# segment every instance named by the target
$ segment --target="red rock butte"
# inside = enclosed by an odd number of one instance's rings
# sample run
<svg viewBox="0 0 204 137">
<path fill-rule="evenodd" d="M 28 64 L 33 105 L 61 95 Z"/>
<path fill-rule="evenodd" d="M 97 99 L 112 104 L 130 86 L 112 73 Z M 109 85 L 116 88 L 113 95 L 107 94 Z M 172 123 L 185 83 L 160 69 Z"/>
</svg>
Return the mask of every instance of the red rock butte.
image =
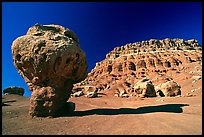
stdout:
<svg viewBox="0 0 204 137">
<path fill-rule="evenodd" d="M 184 39 L 173 39 L 168 38 L 161 40 L 151 39 L 146 41 L 131 43 L 127 44 L 123 46 L 117 47 L 107 54 L 105 59 L 99 62 L 97 62 L 95 67 L 91 71 L 88 75 L 86 79 L 74 85 L 73 92 L 83 91 L 86 95 L 88 91 L 105 93 L 106 95 L 123 96 L 121 97 L 136 96 L 134 90 L 135 84 L 143 79 L 147 79 L 151 81 L 155 85 L 160 86 L 165 83 L 169 81 L 177 81 L 176 79 L 178 74 L 187 73 L 188 71 L 188 64 L 196 62 L 200 64 L 202 63 L 202 48 L 198 41 L 193 39 L 185 41 Z M 180 86 L 178 82 L 178 87 Z"/>
</svg>

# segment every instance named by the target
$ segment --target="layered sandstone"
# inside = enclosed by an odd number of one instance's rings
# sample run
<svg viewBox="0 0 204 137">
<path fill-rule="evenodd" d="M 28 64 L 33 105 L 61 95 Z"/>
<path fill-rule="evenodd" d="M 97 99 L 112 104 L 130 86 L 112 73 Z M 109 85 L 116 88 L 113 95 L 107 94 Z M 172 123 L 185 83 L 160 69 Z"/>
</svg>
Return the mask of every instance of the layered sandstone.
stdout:
<svg viewBox="0 0 204 137">
<path fill-rule="evenodd" d="M 128 97 L 133 95 L 133 93 L 138 95 L 134 96 L 140 96 L 135 92 L 135 84 L 140 80 L 148 78 L 155 86 L 170 81 L 174 83 L 174 74 L 185 73 L 189 70 L 188 69 L 187 64 L 197 62 L 202 63 L 202 50 L 201 46 L 198 41 L 193 39 L 186 41 L 182 39 L 171 39 L 167 38 L 162 40 L 151 39 L 147 41 L 138 42 L 126 44 L 126 45 L 114 48 L 111 52 L 107 54 L 105 59 L 100 62 L 97 62 L 95 68 L 92 69 L 87 78 L 83 81 L 79 83 L 75 84 L 73 92 L 78 91 L 82 91 L 86 93 L 85 87 L 90 86 L 95 86 L 95 92 L 102 92 L 113 95 L 119 96 L 126 93 Z M 179 86 L 178 86 L 176 93 L 172 93 L 175 91 L 163 91 L 165 96 L 169 96 L 170 93 L 166 92 L 172 92 L 171 95 L 177 95 L 181 94 Z M 153 89 L 152 91 L 154 93 L 149 93 L 149 97 L 156 96 Z M 142 91 L 140 94 L 144 94 Z M 144 95 L 148 97 L 148 94 Z M 174 87 L 171 88 L 174 89 Z"/>
</svg>

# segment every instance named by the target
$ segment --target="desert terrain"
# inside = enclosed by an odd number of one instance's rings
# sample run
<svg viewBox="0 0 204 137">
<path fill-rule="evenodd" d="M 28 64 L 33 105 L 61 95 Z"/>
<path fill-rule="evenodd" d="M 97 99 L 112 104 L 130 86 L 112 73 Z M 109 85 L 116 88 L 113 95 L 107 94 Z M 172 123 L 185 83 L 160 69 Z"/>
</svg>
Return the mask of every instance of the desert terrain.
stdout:
<svg viewBox="0 0 204 137">
<path fill-rule="evenodd" d="M 29 98 L 18 95 L 6 95 L 2 96 L 2 134 L 5 135 L 114 135 L 126 134 L 137 135 L 202 135 L 202 83 L 201 79 L 193 83 L 191 79 L 181 82 L 182 88 L 182 95 L 179 97 L 164 97 L 142 98 L 128 97 L 130 98 L 122 98 L 100 94 L 97 98 L 88 98 L 84 96 L 78 97 L 73 97 L 69 99 L 69 102 L 75 104 L 75 111 L 55 118 L 32 118 L 28 115 L 29 105 Z M 185 96 L 189 92 L 194 96 Z M 193 92 L 191 92 L 192 89 L 197 89 Z"/>
<path fill-rule="evenodd" d="M 96 64 L 96 66 L 88 75 L 85 80 L 74 85 L 71 96 L 67 102 L 67 106 L 60 115 L 52 117 L 33 117 L 29 116 L 30 98 L 19 95 L 11 94 L 6 94 L 2 96 L 2 134 L 5 135 L 129 135 L 202 135 L 202 50 L 195 40 L 190 40 L 186 42 L 182 40 L 174 40 L 166 39 L 159 41 L 152 40 L 145 42 L 129 44 L 125 46 L 115 48 L 114 50 L 107 54 L 106 59 Z M 173 95 L 167 94 L 163 96 L 159 96 L 154 93 L 158 92 L 154 90 L 148 90 L 147 85 L 153 85 L 157 86 L 168 81 L 173 81 L 180 84 L 175 87 L 171 86 L 166 92 Z M 144 77 L 150 79 L 152 83 L 147 83 L 141 93 L 140 87 L 134 91 L 134 84 Z M 84 93 L 80 95 L 73 96 L 76 92 Z M 97 96 L 88 96 L 89 93 L 93 93 Z M 181 92 L 173 94 L 178 88 Z M 145 96 L 140 96 L 143 92 Z M 177 47 L 174 45 L 177 41 Z M 74 111 L 71 109 L 74 105 Z M 159 47 L 163 45 L 164 48 Z M 151 47 L 149 49 L 145 47 Z M 183 48 L 182 50 L 178 48 Z"/>
</svg>

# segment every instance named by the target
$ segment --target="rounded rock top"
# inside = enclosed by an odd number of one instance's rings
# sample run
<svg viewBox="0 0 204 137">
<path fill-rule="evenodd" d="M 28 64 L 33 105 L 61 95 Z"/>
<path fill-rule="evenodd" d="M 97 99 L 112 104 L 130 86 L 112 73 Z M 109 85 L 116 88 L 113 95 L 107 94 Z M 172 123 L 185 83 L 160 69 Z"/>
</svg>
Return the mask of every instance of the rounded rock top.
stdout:
<svg viewBox="0 0 204 137">
<path fill-rule="evenodd" d="M 35 87 L 29 85 L 31 83 L 38 86 L 44 85 L 48 85 L 53 86 L 53 85 L 64 86 L 66 83 L 66 81 L 72 81 L 72 83 L 78 82 L 84 79 L 87 75 L 88 69 L 88 65 L 86 60 L 86 56 L 82 49 L 80 48 L 79 44 L 79 40 L 77 36 L 74 32 L 69 29 L 62 26 L 53 24 L 49 25 L 45 25 L 35 24 L 34 26 L 30 27 L 25 35 L 19 37 L 13 41 L 12 46 L 12 52 L 14 65 L 17 69 L 19 73 L 24 79 L 29 86 L 30 91 Z"/>
<path fill-rule="evenodd" d="M 29 28 L 26 34 L 26 35 L 30 35 L 41 36 L 46 34 L 44 33 L 58 33 L 65 36 L 70 37 L 72 37 L 74 41 L 75 40 L 78 44 L 79 42 L 79 40 L 77 36 L 74 32 L 69 29 L 62 26 L 53 24 L 48 25 L 44 25 L 36 24 L 35 25 Z"/>
</svg>

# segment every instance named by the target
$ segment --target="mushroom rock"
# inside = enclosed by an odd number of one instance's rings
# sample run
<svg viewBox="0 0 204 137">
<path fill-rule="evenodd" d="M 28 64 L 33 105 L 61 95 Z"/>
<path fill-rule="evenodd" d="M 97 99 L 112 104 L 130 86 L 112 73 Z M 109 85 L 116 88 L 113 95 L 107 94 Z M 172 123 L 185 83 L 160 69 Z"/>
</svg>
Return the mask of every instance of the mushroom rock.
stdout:
<svg viewBox="0 0 204 137">
<path fill-rule="evenodd" d="M 72 88 L 74 83 L 78 83 L 86 78 L 88 71 L 87 69 L 88 67 L 85 54 L 80 47 L 78 38 L 75 33 L 67 28 L 63 27 L 59 25 L 41 25 L 37 24 L 31 27 L 30 27 L 26 34 L 26 35 L 19 37 L 13 41 L 12 46 L 12 50 L 13 62 L 19 74 L 23 77 L 29 88 L 32 93 L 30 101 L 30 105 L 29 114 L 32 116 L 52 116 L 58 114 L 61 109 L 63 109 L 69 98 L 71 93 Z"/>
</svg>

